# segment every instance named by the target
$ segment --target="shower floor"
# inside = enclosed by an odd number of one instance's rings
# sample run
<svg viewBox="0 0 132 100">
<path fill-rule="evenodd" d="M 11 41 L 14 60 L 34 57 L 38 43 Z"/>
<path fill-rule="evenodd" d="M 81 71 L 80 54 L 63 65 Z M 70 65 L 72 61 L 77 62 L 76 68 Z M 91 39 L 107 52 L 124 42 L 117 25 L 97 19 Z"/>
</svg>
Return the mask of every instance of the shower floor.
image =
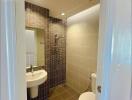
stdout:
<svg viewBox="0 0 132 100">
<path fill-rule="evenodd" d="M 49 100 L 78 100 L 79 94 L 69 87 L 65 85 L 60 85 L 50 90 L 50 95 L 48 99 Z"/>
</svg>

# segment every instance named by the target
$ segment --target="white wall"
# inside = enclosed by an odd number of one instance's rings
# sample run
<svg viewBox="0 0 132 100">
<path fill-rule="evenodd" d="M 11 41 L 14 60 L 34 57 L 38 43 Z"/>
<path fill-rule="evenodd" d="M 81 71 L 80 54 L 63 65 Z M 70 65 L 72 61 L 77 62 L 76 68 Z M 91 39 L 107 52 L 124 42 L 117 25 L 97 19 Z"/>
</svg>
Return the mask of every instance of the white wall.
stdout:
<svg viewBox="0 0 132 100">
<path fill-rule="evenodd" d="M 67 73 L 66 72 L 67 80 L 67 85 L 68 85 L 78 92 L 80 93 L 85 91 L 88 87 L 90 84 L 90 77 L 91 73 L 95 72 L 96 74 L 97 58 L 97 54 L 98 38 L 99 20 L 99 9 L 100 5 L 98 3 L 98 5 L 79 13 L 69 18 L 68 17 L 67 24 L 68 24 L 67 29 L 67 38 L 66 51 L 67 63 L 66 61 L 67 67 L 66 65 Z"/>
</svg>

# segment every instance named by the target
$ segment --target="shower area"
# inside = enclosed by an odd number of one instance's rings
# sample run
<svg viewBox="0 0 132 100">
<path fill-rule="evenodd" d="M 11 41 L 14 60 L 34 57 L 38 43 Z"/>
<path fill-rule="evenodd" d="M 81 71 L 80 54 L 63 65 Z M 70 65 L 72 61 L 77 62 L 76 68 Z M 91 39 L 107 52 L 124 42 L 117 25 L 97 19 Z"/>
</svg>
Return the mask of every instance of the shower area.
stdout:
<svg viewBox="0 0 132 100">
<path fill-rule="evenodd" d="M 55 16 L 50 16 L 50 10 L 46 8 L 44 8 L 28 2 L 25 2 L 25 24 L 26 24 L 25 28 L 29 30 L 35 30 L 36 34 L 41 30 L 41 34 L 44 34 L 40 37 L 43 37 L 43 41 L 41 38 L 41 42 L 37 43 L 40 45 L 41 49 L 39 47 L 40 56 L 42 56 L 37 58 L 41 60 L 39 61 L 42 62 L 42 58 L 43 59 L 44 63 L 38 64 L 38 66 L 33 69 L 37 70 L 41 68 L 46 70 L 48 74 L 48 76 L 47 81 L 43 84 L 39 86 L 39 93 L 37 98 L 32 99 L 30 96 L 30 90 L 28 87 L 27 92 L 27 100 L 47 100 L 50 93 L 50 89 L 55 87 L 61 84 L 64 84 L 66 80 L 66 33 L 66 29 L 65 31 L 66 26 L 65 22 L 60 19 L 53 17 Z M 36 62 L 40 60 L 33 60 L 36 61 Z M 43 53 L 41 52 L 44 51 Z M 28 72 L 28 67 L 27 70 Z M 45 57 L 43 58 L 41 57 Z M 43 45 L 45 46 L 42 46 Z"/>
</svg>

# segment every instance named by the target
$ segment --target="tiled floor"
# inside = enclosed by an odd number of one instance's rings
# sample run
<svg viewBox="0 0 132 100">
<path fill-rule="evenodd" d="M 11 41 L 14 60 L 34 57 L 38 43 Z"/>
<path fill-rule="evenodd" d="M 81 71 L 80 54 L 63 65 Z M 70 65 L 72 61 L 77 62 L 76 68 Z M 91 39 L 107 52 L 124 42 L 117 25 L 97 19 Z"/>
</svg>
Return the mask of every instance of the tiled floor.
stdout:
<svg viewBox="0 0 132 100">
<path fill-rule="evenodd" d="M 60 85 L 50 90 L 50 95 L 48 100 L 78 100 L 79 94 L 67 86 L 63 85 Z"/>
</svg>

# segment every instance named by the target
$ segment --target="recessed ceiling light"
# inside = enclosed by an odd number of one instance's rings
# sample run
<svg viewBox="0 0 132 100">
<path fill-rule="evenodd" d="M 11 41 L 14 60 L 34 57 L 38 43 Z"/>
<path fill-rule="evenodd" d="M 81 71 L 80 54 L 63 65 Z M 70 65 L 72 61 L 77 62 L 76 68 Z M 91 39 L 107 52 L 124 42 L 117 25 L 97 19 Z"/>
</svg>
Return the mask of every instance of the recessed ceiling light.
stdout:
<svg viewBox="0 0 132 100">
<path fill-rule="evenodd" d="M 66 13 L 61 13 L 62 16 L 66 15 L 64 14 Z"/>
</svg>

